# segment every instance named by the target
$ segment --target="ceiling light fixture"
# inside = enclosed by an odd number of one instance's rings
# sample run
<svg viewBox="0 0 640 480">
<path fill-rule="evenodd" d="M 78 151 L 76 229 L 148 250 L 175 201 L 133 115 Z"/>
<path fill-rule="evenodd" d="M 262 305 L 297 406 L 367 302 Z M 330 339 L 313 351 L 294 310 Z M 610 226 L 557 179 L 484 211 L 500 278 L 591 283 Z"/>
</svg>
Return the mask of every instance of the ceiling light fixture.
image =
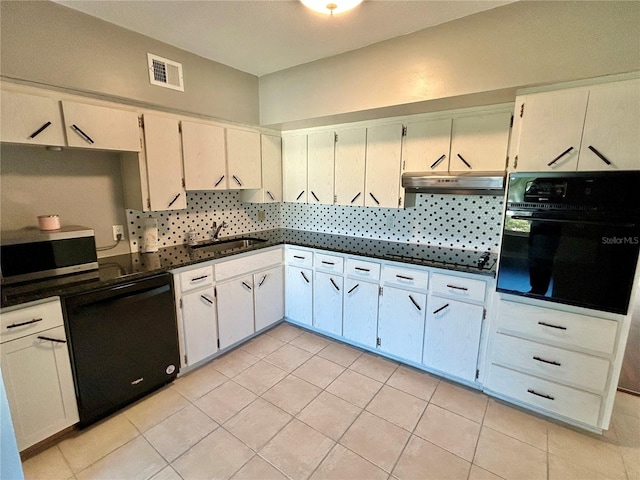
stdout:
<svg viewBox="0 0 640 480">
<path fill-rule="evenodd" d="M 364 0 L 300 0 L 307 7 L 317 12 L 329 15 L 339 14 L 352 9 L 358 5 Z"/>
</svg>

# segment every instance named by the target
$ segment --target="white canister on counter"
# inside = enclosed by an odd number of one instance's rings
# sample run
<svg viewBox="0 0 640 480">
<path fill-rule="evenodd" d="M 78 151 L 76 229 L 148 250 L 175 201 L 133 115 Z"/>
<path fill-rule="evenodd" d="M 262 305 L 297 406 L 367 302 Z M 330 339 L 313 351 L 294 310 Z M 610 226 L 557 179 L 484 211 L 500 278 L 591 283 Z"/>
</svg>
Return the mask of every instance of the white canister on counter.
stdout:
<svg viewBox="0 0 640 480">
<path fill-rule="evenodd" d="M 38 225 L 40 230 L 44 231 L 59 230 L 61 227 L 59 215 L 44 215 L 38 216 Z"/>
<path fill-rule="evenodd" d="M 143 252 L 145 253 L 158 252 L 158 233 L 157 218 L 146 218 L 144 222 L 143 239 Z"/>
</svg>

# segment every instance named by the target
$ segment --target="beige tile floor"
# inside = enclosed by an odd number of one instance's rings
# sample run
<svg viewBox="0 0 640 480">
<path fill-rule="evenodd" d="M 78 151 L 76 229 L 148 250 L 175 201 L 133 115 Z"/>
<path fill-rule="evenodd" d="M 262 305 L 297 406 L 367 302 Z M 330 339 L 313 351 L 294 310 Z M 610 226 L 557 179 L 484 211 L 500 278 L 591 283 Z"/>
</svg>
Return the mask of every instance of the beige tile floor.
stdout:
<svg viewBox="0 0 640 480">
<path fill-rule="evenodd" d="M 156 479 L 342 479 L 470 479 L 640 479 L 640 398 L 618 393 L 612 428 L 602 436 L 582 432 L 505 405 L 482 394 L 283 323 L 237 349 L 183 377 L 171 385 L 128 408 L 23 462 L 26 479 Z"/>
</svg>

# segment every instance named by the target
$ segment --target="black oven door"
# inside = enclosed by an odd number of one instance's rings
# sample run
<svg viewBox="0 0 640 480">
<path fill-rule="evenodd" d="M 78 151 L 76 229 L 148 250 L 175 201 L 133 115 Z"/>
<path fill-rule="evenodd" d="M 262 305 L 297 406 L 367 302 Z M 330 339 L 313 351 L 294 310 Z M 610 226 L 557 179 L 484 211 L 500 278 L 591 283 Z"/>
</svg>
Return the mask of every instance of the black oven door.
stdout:
<svg viewBox="0 0 640 480">
<path fill-rule="evenodd" d="M 640 243 L 640 232 L 637 220 L 606 218 L 582 218 L 578 216 L 545 214 L 507 210 L 505 219 L 497 282 L 497 291 L 622 314 L 626 314 L 632 288 Z"/>
</svg>

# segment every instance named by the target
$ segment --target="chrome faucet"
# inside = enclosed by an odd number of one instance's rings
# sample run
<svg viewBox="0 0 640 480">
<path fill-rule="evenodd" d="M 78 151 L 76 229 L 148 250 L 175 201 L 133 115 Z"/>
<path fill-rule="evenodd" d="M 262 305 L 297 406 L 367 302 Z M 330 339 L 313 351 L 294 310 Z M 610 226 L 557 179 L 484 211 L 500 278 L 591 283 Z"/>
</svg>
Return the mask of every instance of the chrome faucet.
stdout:
<svg viewBox="0 0 640 480">
<path fill-rule="evenodd" d="M 227 223 L 223 221 L 221 225 L 219 227 L 215 221 L 214 222 L 212 226 L 211 237 L 212 240 L 217 241 L 221 230 L 228 227 Z"/>
</svg>

